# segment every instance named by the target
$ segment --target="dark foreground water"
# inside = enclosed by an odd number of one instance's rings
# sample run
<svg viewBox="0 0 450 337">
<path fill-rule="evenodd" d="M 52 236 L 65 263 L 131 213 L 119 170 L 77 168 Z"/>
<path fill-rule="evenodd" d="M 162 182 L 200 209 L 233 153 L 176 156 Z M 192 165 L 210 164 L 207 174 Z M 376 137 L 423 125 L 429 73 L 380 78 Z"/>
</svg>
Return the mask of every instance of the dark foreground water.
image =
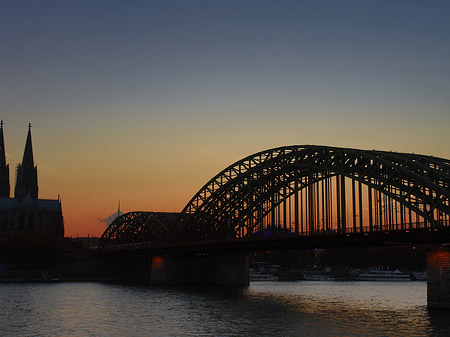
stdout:
<svg viewBox="0 0 450 337">
<path fill-rule="evenodd" d="M 450 311 L 427 311 L 426 306 L 426 282 L 391 283 L 387 282 L 351 282 L 301 281 L 296 282 L 257 282 L 244 289 L 233 289 L 217 287 L 192 287 L 174 288 L 94 283 L 14 284 L 0 284 L 0 336 L 233 336 L 450 336 Z"/>
</svg>

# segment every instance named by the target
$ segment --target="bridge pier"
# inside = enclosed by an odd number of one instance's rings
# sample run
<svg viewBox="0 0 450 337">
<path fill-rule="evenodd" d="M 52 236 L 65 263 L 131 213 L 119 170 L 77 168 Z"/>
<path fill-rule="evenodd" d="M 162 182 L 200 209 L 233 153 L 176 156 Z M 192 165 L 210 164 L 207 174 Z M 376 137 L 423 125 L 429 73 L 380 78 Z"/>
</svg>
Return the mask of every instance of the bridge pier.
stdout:
<svg viewBox="0 0 450 337">
<path fill-rule="evenodd" d="M 450 309 L 450 249 L 447 247 L 438 247 L 428 251 L 427 254 L 427 304 L 429 308 L 446 309 Z"/>
<path fill-rule="evenodd" d="M 193 284 L 228 285 L 249 285 L 249 269 L 248 256 L 244 255 L 210 255 L 205 254 L 201 255 L 175 256 L 156 256 L 152 258 L 151 277 L 151 285 L 170 285 Z"/>
</svg>

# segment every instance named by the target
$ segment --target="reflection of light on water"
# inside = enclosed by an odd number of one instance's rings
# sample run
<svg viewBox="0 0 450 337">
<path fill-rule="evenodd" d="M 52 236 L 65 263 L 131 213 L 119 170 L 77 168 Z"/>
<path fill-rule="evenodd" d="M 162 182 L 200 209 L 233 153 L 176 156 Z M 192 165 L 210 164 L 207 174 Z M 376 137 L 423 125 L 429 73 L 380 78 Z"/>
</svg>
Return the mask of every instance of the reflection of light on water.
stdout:
<svg viewBox="0 0 450 337">
<path fill-rule="evenodd" d="M 426 284 L 421 282 L 395 283 L 301 281 L 297 282 L 264 282 L 252 284 L 247 288 L 202 287 L 156 287 L 91 283 L 34 284 L 0 284 L 0 326 L 5 327 L 2 335 L 21 336 L 35 335 L 74 336 L 272 336 L 408 336 L 441 335 L 449 335 L 448 311 L 444 317 L 426 310 Z"/>
<path fill-rule="evenodd" d="M 271 284 L 267 283 L 263 285 L 257 284 L 249 289 L 253 296 L 276 301 L 283 305 L 286 310 L 298 312 L 302 316 L 308 317 L 309 325 L 317 324 L 317 329 L 323 322 L 327 322 L 328 329 L 336 329 L 334 333 L 345 335 L 345 331 L 350 332 L 354 335 L 400 335 L 409 336 L 418 334 L 423 335 L 430 327 L 430 322 L 427 316 L 426 303 L 426 284 L 419 282 L 410 282 L 406 287 L 404 283 L 362 282 L 306 282 L 281 283 Z"/>
</svg>

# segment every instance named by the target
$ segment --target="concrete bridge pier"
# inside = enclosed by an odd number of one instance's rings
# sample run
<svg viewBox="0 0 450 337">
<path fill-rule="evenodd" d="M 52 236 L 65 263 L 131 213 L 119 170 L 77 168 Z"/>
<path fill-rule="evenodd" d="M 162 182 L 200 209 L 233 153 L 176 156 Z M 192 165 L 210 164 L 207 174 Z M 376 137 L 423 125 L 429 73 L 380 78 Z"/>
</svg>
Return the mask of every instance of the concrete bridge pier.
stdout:
<svg viewBox="0 0 450 337">
<path fill-rule="evenodd" d="M 450 247 L 441 246 L 436 248 L 430 249 L 427 254 L 427 302 L 428 308 L 445 309 L 450 309 Z"/>
<path fill-rule="evenodd" d="M 151 276 L 151 285 L 170 285 L 193 284 L 226 285 L 249 285 L 249 269 L 248 256 L 239 254 L 215 255 L 201 254 L 203 255 L 171 256 L 158 256 L 152 257 Z"/>
</svg>

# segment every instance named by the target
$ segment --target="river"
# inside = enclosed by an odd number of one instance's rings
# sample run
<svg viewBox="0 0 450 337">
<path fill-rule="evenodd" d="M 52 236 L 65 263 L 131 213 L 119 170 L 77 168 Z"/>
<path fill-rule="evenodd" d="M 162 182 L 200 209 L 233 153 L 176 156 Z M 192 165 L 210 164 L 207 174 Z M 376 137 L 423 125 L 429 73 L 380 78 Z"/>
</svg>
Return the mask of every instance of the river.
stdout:
<svg viewBox="0 0 450 337">
<path fill-rule="evenodd" d="M 429 311 L 426 307 L 426 282 L 356 282 L 298 281 L 294 282 L 253 282 L 246 288 L 202 287 L 154 287 L 139 285 L 92 283 L 46 283 L 0 284 L 0 336 L 209 336 L 450 336 L 450 311 Z"/>
</svg>

